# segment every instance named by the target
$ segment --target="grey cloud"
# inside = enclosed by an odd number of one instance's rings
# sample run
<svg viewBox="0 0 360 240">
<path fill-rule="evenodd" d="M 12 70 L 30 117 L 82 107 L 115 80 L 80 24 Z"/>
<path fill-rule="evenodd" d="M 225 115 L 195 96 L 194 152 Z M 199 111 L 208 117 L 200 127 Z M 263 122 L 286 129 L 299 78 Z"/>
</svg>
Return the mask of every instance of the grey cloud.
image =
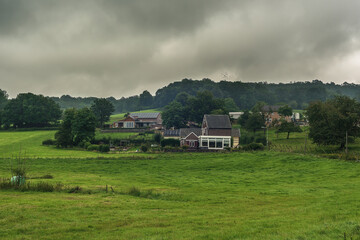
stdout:
<svg viewBox="0 0 360 240">
<path fill-rule="evenodd" d="M 348 66 L 355 66 L 360 57 L 360 18 L 358 13 L 360 9 L 360 2 L 353 0 L 335 1 L 337 0 L 297 1 L 274 0 L 270 1 L 201 0 L 195 1 L 160 0 L 148 1 L 144 0 L 122 1 L 108 0 L 50 1 L 0 0 L 0 88 L 7 90 L 13 97 L 19 92 L 29 91 L 51 95 L 69 94 L 83 96 L 113 96 L 118 97 L 138 94 L 145 89 L 153 91 L 171 82 L 185 77 L 194 78 L 209 77 L 220 81 L 226 72 L 231 80 L 276 82 L 309 80 L 317 78 L 327 81 L 342 82 L 348 80 L 358 83 L 360 75 L 356 67 L 345 67 L 340 63 L 349 62 Z M 342 79 L 346 70 L 346 79 Z"/>
</svg>

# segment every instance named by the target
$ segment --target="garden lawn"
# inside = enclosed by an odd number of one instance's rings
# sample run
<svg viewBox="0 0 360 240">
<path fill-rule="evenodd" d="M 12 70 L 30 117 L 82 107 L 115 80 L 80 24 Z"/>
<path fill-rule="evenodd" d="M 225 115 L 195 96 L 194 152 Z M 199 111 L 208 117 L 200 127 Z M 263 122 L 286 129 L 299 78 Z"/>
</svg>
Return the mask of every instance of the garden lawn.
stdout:
<svg viewBox="0 0 360 240">
<path fill-rule="evenodd" d="M 29 180 L 36 181 L 60 182 L 70 186 L 79 186 L 85 190 L 91 190 L 93 194 L 58 192 L 54 193 L 18 192 L 11 190 L 0 190 L 0 238 L 7 239 L 344 239 L 344 232 L 349 239 L 360 239 L 360 163 L 334 160 L 293 154 L 266 152 L 257 153 L 188 153 L 152 155 L 148 154 L 126 159 L 32 159 L 27 162 L 29 176 L 33 177 L 51 174 L 55 178 L 48 180 Z M 10 164 L 8 160 L 0 159 L 0 177 L 9 177 Z M 142 193 L 152 190 L 146 197 L 133 196 L 126 193 L 134 186 Z M 105 192 L 105 185 L 113 187 L 114 191 Z"/>
</svg>

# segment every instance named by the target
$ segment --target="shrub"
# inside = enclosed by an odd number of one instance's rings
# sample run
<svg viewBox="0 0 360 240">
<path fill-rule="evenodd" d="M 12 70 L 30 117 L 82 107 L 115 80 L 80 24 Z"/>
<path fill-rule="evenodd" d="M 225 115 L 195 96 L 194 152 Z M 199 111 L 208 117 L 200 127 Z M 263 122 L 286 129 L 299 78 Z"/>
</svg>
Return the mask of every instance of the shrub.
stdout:
<svg viewBox="0 0 360 240">
<path fill-rule="evenodd" d="M 92 145 L 94 144 L 90 145 L 87 147 L 88 152 L 89 151 L 99 151 L 99 146 L 97 145 Z"/>
<path fill-rule="evenodd" d="M 50 183 L 44 182 L 40 182 L 36 184 L 32 186 L 31 186 L 29 190 L 37 191 L 42 192 L 53 192 L 54 190 L 54 186 Z"/>
<path fill-rule="evenodd" d="M 248 151 L 254 150 L 252 151 L 260 150 L 264 150 L 264 145 L 261 143 L 251 143 L 243 147 L 243 150 Z"/>
<path fill-rule="evenodd" d="M 136 196 L 140 196 L 141 192 L 140 189 L 137 188 L 133 186 L 133 187 L 130 188 L 128 192 L 129 195 Z"/>
<path fill-rule="evenodd" d="M 230 152 L 232 149 L 231 147 L 226 147 L 223 149 Z"/>
<path fill-rule="evenodd" d="M 188 151 L 189 147 L 188 145 L 184 145 L 183 144 L 182 149 L 186 151 L 187 149 Z"/>
<path fill-rule="evenodd" d="M 162 147 L 169 146 L 176 147 L 180 146 L 180 140 L 176 139 L 171 139 L 171 138 L 169 139 L 165 139 L 161 140 L 161 145 Z"/>
<path fill-rule="evenodd" d="M 52 145 L 56 145 L 56 140 L 50 139 L 46 139 L 48 140 L 44 140 L 42 143 L 42 145 L 47 146 Z"/>
<path fill-rule="evenodd" d="M 78 186 L 77 186 L 70 188 L 68 191 L 68 193 L 80 193 L 82 190 L 82 188 Z"/>
<path fill-rule="evenodd" d="M 258 136 L 257 138 L 256 136 L 255 142 L 258 143 L 262 143 L 263 145 L 267 145 L 266 144 L 267 141 L 265 136 Z"/>
<path fill-rule="evenodd" d="M 82 141 L 79 145 L 79 147 L 81 147 L 85 149 L 87 149 L 89 145 L 90 147 L 91 143 L 87 141 Z"/>
<path fill-rule="evenodd" d="M 162 135 L 160 133 L 156 133 L 154 136 L 154 140 L 156 143 L 160 143 L 162 139 Z"/>
<path fill-rule="evenodd" d="M 99 146 L 99 151 L 103 153 L 109 152 L 110 150 L 110 149 L 109 145 L 105 144 Z"/>
<path fill-rule="evenodd" d="M 148 148 L 147 146 L 143 145 L 142 145 L 140 149 L 141 149 L 142 152 L 147 152 Z"/>
</svg>

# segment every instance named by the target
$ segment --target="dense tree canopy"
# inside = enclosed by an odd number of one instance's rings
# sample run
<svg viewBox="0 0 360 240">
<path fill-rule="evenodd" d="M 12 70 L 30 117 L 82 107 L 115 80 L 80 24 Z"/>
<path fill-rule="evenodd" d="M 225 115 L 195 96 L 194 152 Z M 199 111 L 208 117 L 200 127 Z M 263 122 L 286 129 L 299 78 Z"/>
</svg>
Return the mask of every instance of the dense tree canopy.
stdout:
<svg viewBox="0 0 360 240">
<path fill-rule="evenodd" d="M 181 99 L 176 99 L 176 96 L 181 93 L 185 93 L 191 96 L 196 96 L 198 91 L 209 91 L 217 98 L 228 98 L 232 99 L 240 110 L 250 109 L 258 102 L 265 102 L 270 105 L 276 105 L 279 103 L 287 104 L 294 109 L 305 109 L 311 101 L 319 100 L 323 101 L 337 95 L 345 95 L 360 100 L 360 85 L 345 83 L 339 85 L 332 83 L 324 83 L 318 80 L 304 82 L 282 83 L 277 84 L 264 82 L 252 83 L 241 82 L 237 81 L 233 82 L 227 81 L 215 82 L 208 79 L 198 80 L 184 79 L 181 81 L 173 82 L 157 91 L 154 97 L 146 90 L 142 94 L 121 99 L 107 98 L 115 105 L 115 112 L 119 113 L 122 112 L 137 111 L 141 109 L 156 108 L 161 108 L 167 105 L 174 100 L 181 103 Z M 52 98 L 64 109 L 73 107 L 77 108 L 90 107 L 95 98 L 76 98 L 65 95 L 60 98 L 56 97 Z"/>
<path fill-rule="evenodd" d="M 317 144 L 322 145 L 335 145 L 339 144 L 342 149 L 345 145 L 346 137 L 346 132 L 351 137 L 355 137 L 359 136 L 360 130 L 360 103 L 355 100 L 345 96 L 338 96 L 325 102 L 316 101 L 310 104 L 306 112 L 310 125 L 309 137 Z"/>
<path fill-rule="evenodd" d="M 189 114 L 189 120 L 193 121 L 199 124 L 201 123 L 205 114 L 215 113 L 222 112 L 222 113 L 226 112 L 225 108 L 225 104 L 223 100 L 221 99 L 214 98 L 213 94 L 209 91 L 205 91 L 201 92 L 198 92 L 196 96 L 197 97 L 193 97 L 189 98 L 188 103 L 188 109 L 187 113 Z"/>
<path fill-rule="evenodd" d="M 223 114 L 227 113 L 225 106 L 224 100 L 215 98 L 211 92 L 208 91 L 198 92 L 197 97 L 190 97 L 186 93 L 182 93 L 178 94 L 177 99 L 164 108 L 165 109 L 162 114 L 163 124 L 167 127 L 173 127 L 177 128 L 184 127 L 188 121 L 192 121 L 201 125 L 204 114 Z M 179 100 L 180 102 L 176 101 Z"/>
<path fill-rule="evenodd" d="M 98 99 L 95 99 L 93 105 L 92 103 L 91 109 L 95 116 L 99 127 L 102 127 L 106 121 L 109 121 L 111 114 L 115 111 L 114 106 L 109 100 L 102 98 Z"/>
<path fill-rule="evenodd" d="M 12 125 L 15 127 L 41 127 L 46 126 L 57 121 L 60 117 L 61 113 L 59 105 L 55 103 L 51 98 L 45 97 L 41 95 L 37 95 L 30 93 L 23 93 L 18 95 L 15 99 L 11 99 L 6 105 L 4 109 L 4 123 L 8 125 Z"/>
<path fill-rule="evenodd" d="M 92 111 L 91 110 L 87 108 L 86 108 L 81 109 L 76 111 L 74 119 L 72 123 L 72 131 L 74 143 L 74 145 L 78 145 L 82 142 L 88 142 L 92 140 L 95 136 L 96 118 Z"/>
<path fill-rule="evenodd" d="M 74 121 L 77 109 L 76 111 L 73 107 L 72 109 L 68 109 L 64 111 L 63 116 L 62 122 L 58 131 L 56 132 L 55 137 L 58 146 L 65 147 L 70 147 L 74 145 L 74 138 L 72 130 L 72 125 Z"/>
<path fill-rule="evenodd" d="M 174 101 L 165 107 L 165 109 L 162 114 L 163 125 L 167 128 L 172 128 L 170 127 L 178 128 L 186 127 L 187 119 L 185 107 L 180 104 L 179 102 L 175 101 Z"/>
<path fill-rule="evenodd" d="M 0 128 L 1 128 L 3 121 L 4 115 L 3 111 L 5 106 L 7 103 L 8 99 L 8 95 L 6 91 L 0 89 Z"/>
<path fill-rule="evenodd" d="M 141 94 L 140 94 L 139 98 L 139 102 L 140 106 L 142 106 L 146 108 L 147 107 L 152 106 L 153 102 L 153 96 L 146 90 Z"/>
<path fill-rule="evenodd" d="M 256 130 L 265 127 L 265 121 L 264 117 L 261 113 L 257 112 L 254 112 L 249 115 L 248 119 L 245 124 L 245 129 L 250 130 L 248 131 L 253 131 L 255 135 Z"/>
<path fill-rule="evenodd" d="M 91 141 L 94 138 L 95 134 L 96 120 L 95 116 L 91 110 L 87 108 L 77 110 L 75 109 L 69 109 L 64 112 L 64 116 L 60 128 L 58 132 L 56 132 L 55 137 L 57 141 L 57 145 L 63 147 L 76 146 L 82 143 Z"/>
<path fill-rule="evenodd" d="M 282 106 L 280 107 L 278 112 L 279 112 L 280 115 L 285 117 L 286 116 L 292 116 L 293 111 L 292 108 L 287 105 Z"/>
</svg>

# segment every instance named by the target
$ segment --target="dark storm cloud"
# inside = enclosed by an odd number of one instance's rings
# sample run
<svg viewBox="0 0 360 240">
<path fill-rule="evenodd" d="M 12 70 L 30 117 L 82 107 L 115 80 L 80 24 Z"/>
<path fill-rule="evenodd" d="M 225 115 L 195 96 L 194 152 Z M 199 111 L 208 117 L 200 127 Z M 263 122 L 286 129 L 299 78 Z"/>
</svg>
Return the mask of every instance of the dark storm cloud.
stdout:
<svg viewBox="0 0 360 240">
<path fill-rule="evenodd" d="M 317 78 L 326 81 L 342 82 L 347 81 L 359 83 L 360 74 L 358 68 L 360 61 L 360 19 L 359 15 L 360 5 L 357 0 L 334 1 L 336 0 L 298 1 L 229 1 L 202 0 L 194 1 L 163 0 L 141 1 L 137 0 L 127 1 L 106 0 L 92 1 L 34 1 L 0 0 L 0 69 L 1 89 L 6 89 L 13 97 L 19 92 L 29 91 L 49 95 L 70 94 L 84 96 L 112 96 L 119 97 L 137 94 L 146 89 L 153 91 L 173 81 L 187 77 L 197 79 L 205 77 L 220 80 L 225 77 L 229 80 L 278 82 L 283 81 L 303 81 Z"/>
</svg>

